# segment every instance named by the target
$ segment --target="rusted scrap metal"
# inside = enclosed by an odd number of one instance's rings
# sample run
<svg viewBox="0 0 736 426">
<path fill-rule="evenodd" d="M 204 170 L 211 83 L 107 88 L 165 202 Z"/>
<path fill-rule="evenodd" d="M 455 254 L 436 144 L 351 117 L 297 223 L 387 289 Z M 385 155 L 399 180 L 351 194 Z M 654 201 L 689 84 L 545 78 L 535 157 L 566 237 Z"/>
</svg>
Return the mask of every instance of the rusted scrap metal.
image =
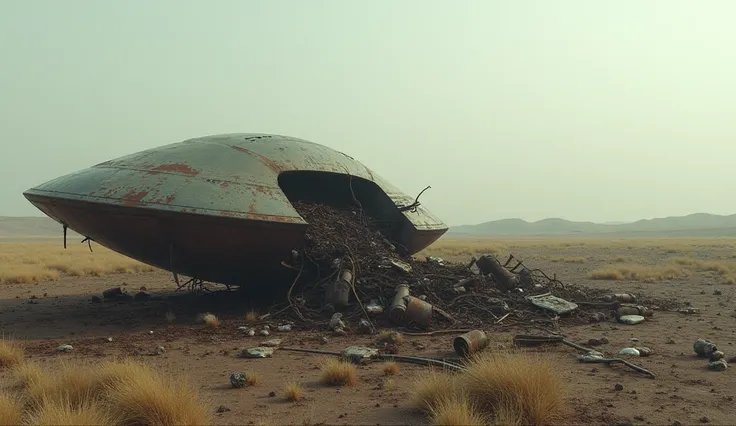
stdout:
<svg viewBox="0 0 736 426">
<path fill-rule="evenodd" d="M 293 137 L 261 134 L 230 134 L 200 137 L 127 155 L 60 177 L 27 190 L 22 194 L 38 209 L 61 224 L 65 235 L 68 227 L 108 248 L 161 269 L 211 282 L 237 286 L 260 285 L 267 279 L 277 283 L 294 272 L 280 265 L 303 241 L 310 222 L 295 208 L 295 202 L 304 200 L 336 206 L 347 201 L 375 216 L 377 212 L 397 250 L 408 255 L 416 253 L 431 244 L 447 231 L 448 227 L 419 203 L 417 199 L 403 193 L 355 159 L 327 147 Z"/>
<path fill-rule="evenodd" d="M 482 350 L 488 345 L 488 338 L 482 330 L 473 330 L 458 336 L 453 341 L 453 348 L 458 355 L 462 357 L 467 357 L 472 354 Z"/>
<path fill-rule="evenodd" d="M 559 316 L 570 312 L 578 308 L 577 304 L 555 296 L 550 293 L 545 293 L 543 294 L 528 296 L 527 298 L 532 304 L 538 307 L 552 312 Z"/>
<path fill-rule="evenodd" d="M 652 372 L 621 358 L 607 358 L 601 353 L 594 350 L 575 343 L 568 340 L 563 336 L 557 335 L 529 335 L 522 334 L 514 336 L 514 343 L 520 346 L 536 346 L 552 344 L 552 345 L 560 343 L 574 348 L 584 353 L 578 356 L 579 362 L 594 363 L 602 363 L 609 364 L 621 363 L 636 371 L 647 375 L 652 378 L 656 377 Z"/>
<path fill-rule="evenodd" d="M 505 290 L 510 290 L 517 287 L 519 284 L 519 277 L 514 274 L 503 266 L 500 263 L 493 255 L 485 255 L 478 258 L 475 263 L 484 275 L 489 275 L 488 274 L 492 275 L 501 288 Z"/>
</svg>

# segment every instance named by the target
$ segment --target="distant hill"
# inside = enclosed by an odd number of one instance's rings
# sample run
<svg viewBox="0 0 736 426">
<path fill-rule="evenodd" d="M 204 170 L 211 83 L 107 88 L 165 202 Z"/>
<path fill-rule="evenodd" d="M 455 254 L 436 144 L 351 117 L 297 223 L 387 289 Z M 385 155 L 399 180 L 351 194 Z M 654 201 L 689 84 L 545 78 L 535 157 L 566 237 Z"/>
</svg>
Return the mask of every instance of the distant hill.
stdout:
<svg viewBox="0 0 736 426">
<path fill-rule="evenodd" d="M 62 237 L 63 233 L 62 225 L 52 219 L 45 217 L 0 217 L 0 237 L 8 238 L 43 237 L 55 238 Z M 70 230 L 67 235 L 75 238 L 80 235 Z"/>
<path fill-rule="evenodd" d="M 605 224 L 589 222 L 575 222 L 557 218 L 544 219 L 536 222 L 529 222 L 519 219 L 505 219 L 487 222 L 475 225 L 466 225 L 453 227 L 449 230 L 448 235 L 481 237 L 479 236 L 540 236 L 573 235 L 610 234 L 617 236 L 657 235 L 698 236 L 736 236 L 736 215 L 723 216 L 703 213 L 698 213 L 685 216 L 647 219 L 629 223 Z"/>
<path fill-rule="evenodd" d="M 686 215 L 688 216 L 647 219 L 629 223 L 611 223 L 575 222 L 557 218 L 549 218 L 534 222 L 529 222 L 519 219 L 505 219 L 478 224 L 451 227 L 446 236 L 468 237 L 561 236 L 593 236 L 628 237 L 644 236 L 703 237 L 736 236 L 736 214 L 724 216 L 701 213 Z M 47 217 L 0 217 L 0 238 L 60 238 L 62 234 L 62 225 Z M 75 239 L 78 235 L 69 229 L 69 236 Z"/>
</svg>

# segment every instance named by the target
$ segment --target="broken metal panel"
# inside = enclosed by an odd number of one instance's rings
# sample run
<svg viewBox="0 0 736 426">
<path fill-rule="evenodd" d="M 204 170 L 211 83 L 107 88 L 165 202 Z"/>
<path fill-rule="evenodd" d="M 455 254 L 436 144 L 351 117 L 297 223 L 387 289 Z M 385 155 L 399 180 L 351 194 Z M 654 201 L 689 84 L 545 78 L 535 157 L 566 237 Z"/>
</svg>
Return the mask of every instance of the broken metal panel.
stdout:
<svg viewBox="0 0 736 426">
<path fill-rule="evenodd" d="M 578 308 L 578 304 L 556 297 L 549 293 L 548 293 L 526 297 L 532 304 L 540 308 L 548 310 L 558 315 L 561 315 L 572 311 Z"/>
</svg>

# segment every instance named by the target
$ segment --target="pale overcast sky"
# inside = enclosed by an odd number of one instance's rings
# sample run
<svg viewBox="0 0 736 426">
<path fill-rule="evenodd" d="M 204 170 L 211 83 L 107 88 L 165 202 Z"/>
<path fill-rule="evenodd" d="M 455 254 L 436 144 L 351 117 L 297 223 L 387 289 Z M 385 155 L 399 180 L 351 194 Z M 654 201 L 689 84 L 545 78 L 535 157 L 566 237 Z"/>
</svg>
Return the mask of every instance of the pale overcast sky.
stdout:
<svg viewBox="0 0 736 426">
<path fill-rule="evenodd" d="M 194 137 L 218 133 L 255 132 L 284 134 L 322 143 L 353 156 L 412 196 L 428 184 L 433 187 L 421 197 L 425 205 L 451 226 L 511 217 L 533 220 L 554 216 L 573 220 L 618 221 L 702 212 L 735 214 L 736 150 L 736 1 L 618 0 L 474 0 L 196 0 L 62 0 L 0 0 L 0 215 L 41 215 L 20 193 L 39 183 L 122 155 Z"/>
</svg>

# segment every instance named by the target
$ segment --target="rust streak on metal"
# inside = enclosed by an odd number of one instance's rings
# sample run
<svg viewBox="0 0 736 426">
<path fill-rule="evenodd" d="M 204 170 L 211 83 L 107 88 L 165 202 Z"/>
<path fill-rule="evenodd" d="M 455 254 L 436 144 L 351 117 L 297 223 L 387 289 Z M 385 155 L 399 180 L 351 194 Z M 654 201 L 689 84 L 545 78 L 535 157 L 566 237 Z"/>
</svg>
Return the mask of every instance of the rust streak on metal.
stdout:
<svg viewBox="0 0 736 426">
<path fill-rule="evenodd" d="M 286 223 L 297 223 L 301 220 L 299 218 L 282 216 L 265 215 L 250 213 L 245 213 L 225 211 L 221 211 L 219 216 L 230 217 L 241 217 L 251 219 L 261 220 L 268 221 Z M 249 210 L 253 207 L 251 206 L 253 205 L 249 206 Z"/>
<path fill-rule="evenodd" d="M 241 152 L 246 153 L 253 156 L 257 158 L 267 166 L 271 170 L 278 174 L 282 171 L 282 167 L 277 163 L 270 159 L 262 155 L 256 153 L 250 150 L 235 145 L 231 145 L 231 148 Z"/>
<path fill-rule="evenodd" d="M 170 172 L 178 173 L 187 175 L 192 176 L 197 176 L 200 172 L 197 170 L 192 168 L 188 165 L 184 163 L 173 163 L 169 164 L 160 165 L 152 169 L 153 171 Z"/>
<path fill-rule="evenodd" d="M 141 200 L 148 195 L 148 191 L 142 191 L 136 192 L 135 188 L 130 190 L 123 197 L 123 204 L 127 206 L 137 206 L 141 204 Z"/>
</svg>

